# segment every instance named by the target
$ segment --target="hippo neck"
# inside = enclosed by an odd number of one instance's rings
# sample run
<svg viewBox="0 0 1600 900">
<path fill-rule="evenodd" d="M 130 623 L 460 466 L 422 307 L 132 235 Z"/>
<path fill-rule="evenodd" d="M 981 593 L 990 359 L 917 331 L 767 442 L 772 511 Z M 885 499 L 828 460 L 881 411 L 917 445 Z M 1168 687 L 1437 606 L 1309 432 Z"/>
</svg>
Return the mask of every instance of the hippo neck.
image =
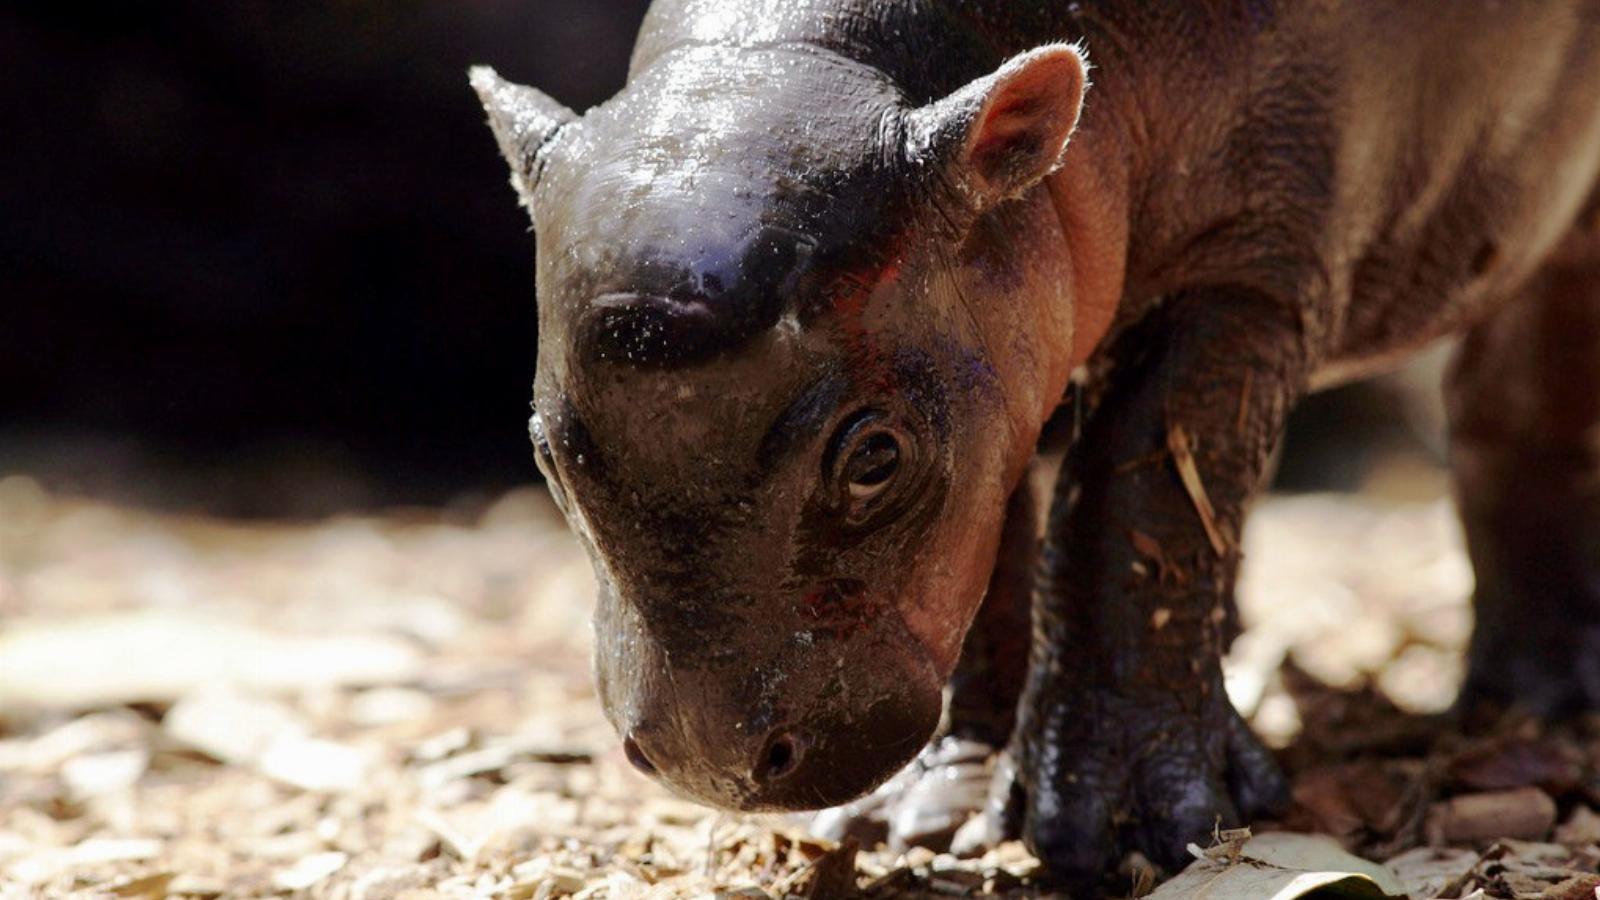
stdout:
<svg viewBox="0 0 1600 900">
<path fill-rule="evenodd" d="M 1072 271 L 1072 347 L 1069 373 L 1085 366 L 1111 330 L 1121 308 L 1126 284 L 1130 227 L 1128 203 L 1129 172 L 1124 166 L 1106 164 L 1122 155 L 1110 153 L 1120 133 L 1081 127 L 1060 170 L 1044 184 L 1062 228 Z"/>
</svg>

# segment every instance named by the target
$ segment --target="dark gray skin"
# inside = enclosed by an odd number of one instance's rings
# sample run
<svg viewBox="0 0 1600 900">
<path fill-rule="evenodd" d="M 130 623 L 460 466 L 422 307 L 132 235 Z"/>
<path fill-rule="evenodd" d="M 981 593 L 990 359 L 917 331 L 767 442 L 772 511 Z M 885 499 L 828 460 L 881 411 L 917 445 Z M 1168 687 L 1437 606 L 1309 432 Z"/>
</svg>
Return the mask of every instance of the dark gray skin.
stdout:
<svg viewBox="0 0 1600 900">
<path fill-rule="evenodd" d="M 626 90 L 581 118 L 536 91 L 474 73 L 537 234 L 540 337 L 534 433 L 542 469 L 600 574 L 596 664 L 604 704 L 636 765 L 696 800 L 745 811 L 838 805 L 874 788 L 918 753 L 935 730 L 950 681 L 952 731 L 1008 748 L 990 812 L 997 834 L 1020 833 L 1060 880 L 1087 885 L 1124 849 L 1176 867 L 1188 840 L 1282 808 L 1284 780 L 1222 693 L 1219 658 L 1227 636 L 1241 522 L 1294 403 L 1312 389 L 1376 369 L 1445 334 L 1468 335 L 1450 389 L 1459 493 L 1480 586 L 1467 704 L 1523 703 L 1548 716 L 1600 708 L 1600 121 L 1600 0 L 1462 0 L 1447 15 L 1417 2 L 1014 3 L 1010 0 L 660 0 L 642 30 Z M 1075 423 L 1042 531 L 1024 478 L 1050 419 Z M 1032 569 L 1031 617 L 1017 609 Z"/>
</svg>

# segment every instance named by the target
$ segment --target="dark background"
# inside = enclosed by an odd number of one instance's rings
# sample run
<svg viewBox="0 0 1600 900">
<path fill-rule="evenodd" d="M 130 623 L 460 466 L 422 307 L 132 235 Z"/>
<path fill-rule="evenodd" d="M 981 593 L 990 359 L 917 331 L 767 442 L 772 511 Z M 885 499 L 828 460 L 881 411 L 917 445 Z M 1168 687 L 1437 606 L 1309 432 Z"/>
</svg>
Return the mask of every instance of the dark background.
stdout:
<svg viewBox="0 0 1600 900">
<path fill-rule="evenodd" d="M 510 0 L 304 3 L 188 0 L 181 2 L 107 4 L 33 3 L 0 7 L 0 53 L 7 71 L 0 103 L 0 470 L 37 469 L 69 488 L 110 488 L 130 470 L 177 470 L 181 502 L 237 507 L 270 506 L 286 481 L 316 478 L 343 501 L 425 501 L 535 478 L 525 433 L 535 334 L 531 240 L 465 73 L 471 63 L 487 63 L 582 110 L 618 90 L 646 0 Z"/>
<path fill-rule="evenodd" d="M 535 347 L 532 241 L 464 72 L 473 63 L 489 63 L 581 110 L 618 90 L 646 0 L 514 0 L 288 3 L 259 0 L 183 0 L 156 4 L 15 3 L 0 8 L 0 55 L 8 69 L 0 100 L 0 473 L 26 471 L 55 488 L 231 513 L 312 513 L 379 504 L 436 502 L 536 479 L 525 432 Z M 1371 409 L 1324 402 L 1311 437 L 1289 456 L 1307 474 L 1353 464 L 1346 449 L 1316 450 L 1365 428 Z"/>
</svg>

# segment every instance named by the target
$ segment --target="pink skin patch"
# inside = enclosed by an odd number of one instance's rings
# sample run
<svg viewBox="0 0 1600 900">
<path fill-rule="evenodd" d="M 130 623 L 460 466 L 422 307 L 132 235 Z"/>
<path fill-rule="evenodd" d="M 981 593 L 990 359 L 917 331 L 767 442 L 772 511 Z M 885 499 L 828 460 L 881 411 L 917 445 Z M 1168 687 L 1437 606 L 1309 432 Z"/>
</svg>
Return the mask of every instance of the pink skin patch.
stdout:
<svg viewBox="0 0 1600 900">
<path fill-rule="evenodd" d="M 851 580 L 838 580 L 815 586 L 804 594 L 800 601 L 800 609 L 809 618 L 816 621 L 815 632 L 840 641 L 847 640 L 865 628 L 874 616 L 874 611 L 882 607 L 883 603 L 868 596 L 864 584 Z"/>
</svg>

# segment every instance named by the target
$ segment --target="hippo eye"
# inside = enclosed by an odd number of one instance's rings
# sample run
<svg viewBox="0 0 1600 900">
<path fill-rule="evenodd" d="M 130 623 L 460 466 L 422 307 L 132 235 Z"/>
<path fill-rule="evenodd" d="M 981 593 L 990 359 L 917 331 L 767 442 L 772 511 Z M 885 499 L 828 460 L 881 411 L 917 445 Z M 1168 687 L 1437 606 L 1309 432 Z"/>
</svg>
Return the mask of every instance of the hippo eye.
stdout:
<svg viewBox="0 0 1600 900">
<path fill-rule="evenodd" d="M 896 436 L 886 430 L 870 434 L 857 445 L 846 463 L 847 488 L 852 499 L 859 501 L 868 499 L 881 493 L 890 483 L 899 467 L 900 459 L 900 445 Z"/>
<path fill-rule="evenodd" d="M 902 434 L 883 421 L 880 414 L 870 411 L 857 417 L 841 429 L 835 439 L 829 468 L 845 505 L 851 507 L 853 514 L 859 514 L 890 490 L 909 457 L 909 446 Z"/>
</svg>

